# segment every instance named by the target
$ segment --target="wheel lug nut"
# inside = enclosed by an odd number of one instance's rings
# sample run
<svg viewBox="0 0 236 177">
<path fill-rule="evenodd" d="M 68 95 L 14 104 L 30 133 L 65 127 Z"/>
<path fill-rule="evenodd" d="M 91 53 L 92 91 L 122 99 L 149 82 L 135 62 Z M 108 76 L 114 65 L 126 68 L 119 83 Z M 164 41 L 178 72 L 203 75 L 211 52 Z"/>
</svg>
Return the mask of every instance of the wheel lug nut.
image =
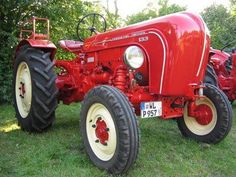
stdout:
<svg viewBox="0 0 236 177">
<path fill-rule="evenodd" d="M 96 125 L 94 124 L 91 126 L 94 128 L 96 128 Z"/>
<path fill-rule="evenodd" d="M 107 142 L 106 142 L 102 145 L 107 146 Z"/>
<path fill-rule="evenodd" d="M 95 139 L 95 143 L 99 143 L 99 142 L 98 138 L 96 141 Z"/>
</svg>

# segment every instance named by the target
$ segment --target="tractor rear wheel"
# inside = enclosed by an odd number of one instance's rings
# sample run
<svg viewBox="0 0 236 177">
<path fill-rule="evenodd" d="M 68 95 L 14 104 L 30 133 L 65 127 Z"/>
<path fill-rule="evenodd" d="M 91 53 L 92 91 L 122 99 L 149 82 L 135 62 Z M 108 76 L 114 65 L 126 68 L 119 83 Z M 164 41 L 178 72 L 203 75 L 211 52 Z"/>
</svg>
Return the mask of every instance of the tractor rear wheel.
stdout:
<svg viewBox="0 0 236 177">
<path fill-rule="evenodd" d="M 215 144 L 221 141 L 229 132 L 231 128 L 232 124 L 232 109 L 227 97 L 223 92 L 216 87 L 210 84 L 206 84 L 206 86 L 204 89 L 204 94 L 205 98 L 199 98 L 195 103 L 197 106 L 197 110 L 201 112 L 200 114 L 204 114 L 204 116 L 200 116 L 197 118 L 188 116 L 188 104 L 185 105 L 183 118 L 178 118 L 177 121 L 178 126 L 183 136 L 191 138 L 201 142 Z"/>
<path fill-rule="evenodd" d="M 218 83 L 217 76 L 213 68 L 209 63 L 207 66 L 207 67 L 204 80 L 204 83 L 208 83 L 213 85 L 217 87 L 218 87 Z"/>
<path fill-rule="evenodd" d="M 94 164 L 100 168 L 104 169 L 113 174 L 119 174 L 123 173 L 128 170 L 130 166 L 134 163 L 137 157 L 139 146 L 139 132 L 136 115 L 132 106 L 125 95 L 116 88 L 109 86 L 98 86 L 93 89 L 86 95 L 82 105 L 80 117 L 80 127 L 81 133 L 84 143 L 86 150 L 91 160 Z"/>
<path fill-rule="evenodd" d="M 17 119 L 19 124 L 22 129 L 31 132 L 41 132 L 51 126 L 55 118 L 55 110 L 57 106 L 57 95 L 58 91 L 55 84 L 56 76 L 53 67 L 53 63 L 50 59 L 50 53 L 42 51 L 43 50 L 33 48 L 27 45 L 21 47 L 17 53 L 16 58 L 14 65 L 14 104 Z"/>
</svg>

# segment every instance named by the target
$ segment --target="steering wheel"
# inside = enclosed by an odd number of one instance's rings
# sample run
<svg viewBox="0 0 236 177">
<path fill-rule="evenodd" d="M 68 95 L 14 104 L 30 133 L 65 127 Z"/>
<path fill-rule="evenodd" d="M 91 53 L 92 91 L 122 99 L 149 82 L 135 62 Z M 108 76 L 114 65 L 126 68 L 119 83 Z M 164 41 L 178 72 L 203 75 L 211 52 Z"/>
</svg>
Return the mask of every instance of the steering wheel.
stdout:
<svg viewBox="0 0 236 177">
<path fill-rule="evenodd" d="M 95 13 L 91 13 L 84 16 L 84 17 L 79 20 L 77 27 L 77 36 L 80 41 L 85 41 L 83 40 L 89 37 L 94 33 L 96 34 L 100 32 L 97 31 L 104 32 L 106 31 L 107 24 L 105 19 L 101 14 Z"/>
</svg>

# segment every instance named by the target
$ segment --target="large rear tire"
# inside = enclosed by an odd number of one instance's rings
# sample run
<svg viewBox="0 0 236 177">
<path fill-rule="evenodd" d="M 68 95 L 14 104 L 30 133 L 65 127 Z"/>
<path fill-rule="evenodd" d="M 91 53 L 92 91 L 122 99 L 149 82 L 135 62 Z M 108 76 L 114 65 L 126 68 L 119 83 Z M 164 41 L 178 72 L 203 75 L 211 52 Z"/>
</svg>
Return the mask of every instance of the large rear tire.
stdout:
<svg viewBox="0 0 236 177">
<path fill-rule="evenodd" d="M 206 84 L 204 91 L 205 98 L 201 98 L 195 101 L 196 106 L 197 104 L 197 109 L 203 111 L 205 115 L 201 120 L 197 119 L 188 115 L 188 104 L 185 105 L 183 118 L 178 118 L 177 121 L 178 126 L 183 136 L 191 138 L 201 142 L 215 144 L 223 140 L 230 130 L 232 125 L 232 108 L 225 94 L 218 88 L 210 84 Z"/>
<path fill-rule="evenodd" d="M 209 64 L 208 63 L 207 67 L 204 80 L 204 83 L 208 83 L 213 85 L 217 87 L 218 87 L 218 83 L 217 76 L 215 72 L 213 67 Z"/>
<path fill-rule="evenodd" d="M 80 127 L 81 133 L 84 143 L 86 150 L 92 162 L 97 166 L 108 171 L 113 174 L 120 174 L 126 172 L 129 168 L 135 161 L 137 157 L 139 146 L 139 131 L 137 123 L 137 119 L 132 106 L 125 95 L 115 88 L 110 86 L 99 86 L 92 89 L 86 96 L 82 104 L 81 112 L 80 117 Z"/>
<path fill-rule="evenodd" d="M 58 90 L 55 85 L 56 75 L 53 68 L 54 64 L 50 59 L 50 53 L 42 51 L 43 50 L 33 48 L 27 45 L 21 47 L 17 53 L 15 62 L 14 67 L 14 105 L 16 113 L 16 117 L 21 128 L 24 130 L 31 132 L 41 132 L 51 126 L 55 118 L 55 110 L 57 106 L 57 96 Z"/>
</svg>

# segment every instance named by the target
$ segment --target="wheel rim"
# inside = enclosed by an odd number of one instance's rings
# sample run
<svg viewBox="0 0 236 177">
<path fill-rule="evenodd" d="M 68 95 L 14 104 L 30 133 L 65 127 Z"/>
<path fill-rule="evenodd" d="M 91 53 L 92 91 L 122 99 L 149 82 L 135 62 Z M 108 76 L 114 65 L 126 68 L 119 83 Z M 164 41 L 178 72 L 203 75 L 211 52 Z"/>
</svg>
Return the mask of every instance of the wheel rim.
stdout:
<svg viewBox="0 0 236 177">
<path fill-rule="evenodd" d="M 19 112 L 22 118 L 26 118 L 28 115 L 30 111 L 32 98 L 32 88 L 30 71 L 28 66 L 26 62 L 21 62 L 18 66 L 16 75 L 15 88 L 15 94 L 17 106 Z"/>
<path fill-rule="evenodd" d="M 210 133 L 214 128 L 216 124 L 217 120 L 217 111 L 212 101 L 206 97 L 204 98 L 198 99 L 195 104 L 197 105 L 196 111 L 200 111 L 204 112 L 205 117 L 199 117 L 197 118 L 188 116 L 188 104 L 185 105 L 184 112 L 184 121 L 188 129 L 194 134 L 202 136 Z"/>
<path fill-rule="evenodd" d="M 104 161 L 106 161 L 110 160 L 113 156 L 115 152 L 117 143 L 117 139 L 116 130 L 114 122 L 110 113 L 105 106 L 99 103 L 95 103 L 89 108 L 88 113 L 86 119 L 86 131 L 88 140 L 92 150 L 96 156 L 100 159 Z"/>
</svg>

